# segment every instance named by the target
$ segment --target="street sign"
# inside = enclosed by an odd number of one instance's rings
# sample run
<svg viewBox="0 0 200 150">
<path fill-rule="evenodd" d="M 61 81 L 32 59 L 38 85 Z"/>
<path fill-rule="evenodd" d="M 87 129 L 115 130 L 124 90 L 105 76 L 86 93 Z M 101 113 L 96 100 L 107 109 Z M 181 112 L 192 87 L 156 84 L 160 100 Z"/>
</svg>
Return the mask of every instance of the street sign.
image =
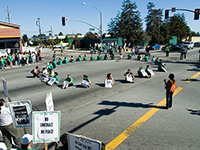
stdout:
<svg viewBox="0 0 200 150">
<path fill-rule="evenodd" d="M 32 116 L 33 118 L 33 124 L 32 128 L 33 138 L 33 143 L 49 143 L 57 141 L 59 141 L 60 133 L 60 111 L 53 111 L 49 112 L 43 111 L 34 111 Z"/>
<path fill-rule="evenodd" d="M 177 11 L 176 10 L 176 8 L 174 7 L 170 10 L 173 12 Z"/>
<path fill-rule="evenodd" d="M 101 145 L 103 143 L 97 140 L 91 139 L 80 135 L 70 134 L 72 133 L 67 133 L 68 141 L 68 149 L 71 150 L 101 150 Z"/>
<path fill-rule="evenodd" d="M 32 127 L 32 108 L 31 101 L 27 100 L 29 101 L 21 101 L 9 102 L 8 105 L 11 115 L 13 122 L 15 128 L 23 128 Z"/>
<path fill-rule="evenodd" d="M 93 28 L 89 28 L 89 31 L 95 31 L 95 29 Z"/>
<path fill-rule="evenodd" d="M 48 93 L 45 100 L 47 111 L 54 111 L 54 105 L 53 101 L 52 92 Z"/>
</svg>

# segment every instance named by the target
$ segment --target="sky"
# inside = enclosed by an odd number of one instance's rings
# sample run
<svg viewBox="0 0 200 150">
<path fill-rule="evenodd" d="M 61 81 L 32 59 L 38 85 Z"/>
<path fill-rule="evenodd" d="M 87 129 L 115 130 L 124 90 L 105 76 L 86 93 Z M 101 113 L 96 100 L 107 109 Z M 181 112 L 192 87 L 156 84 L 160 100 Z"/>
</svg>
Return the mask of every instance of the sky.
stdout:
<svg viewBox="0 0 200 150">
<path fill-rule="evenodd" d="M 30 37 L 35 34 L 35 35 L 39 34 L 39 29 L 36 25 L 37 18 L 40 18 L 41 23 L 41 27 L 42 33 L 48 35 L 52 25 L 54 35 L 61 32 L 65 35 L 70 34 L 82 33 L 83 35 L 88 32 L 91 27 L 87 25 L 80 22 L 69 21 L 72 19 L 76 19 L 85 21 L 90 23 L 98 27 L 100 26 L 100 13 L 91 6 L 92 5 L 99 9 L 103 15 L 103 32 L 106 33 L 108 28 L 106 28 L 112 17 L 115 17 L 118 11 L 121 10 L 122 2 L 124 0 L 0 0 L 0 21 L 4 22 L 8 22 L 7 15 L 7 6 L 9 6 L 11 15 L 11 23 L 16 24 L 21 26 L 21 35 L 26 34 Z M 178 9 L 184 9 L 182 8 L 193 10 L 200 7 L 200 0 L 151 0 L 135 0 L 137 7 L 138 10 L 141 14 L 141 18 L 143 21 L 143 25 L 144 31 L 146 26 L 144 20 L 147 14 L 147 6 L 148 2 L 154 2 L 157 8 L 163 9 L 163 15 L 165 9 L 170 9 L 175 6 Z M 196 32 L 200 32 L 200 20 L 194 20 L 194 14 L 189 12 L 178 11 L 174 13 L 183 13 L 184 13 L 187 23 L 191 30 Z M 62 26 L 61 20 L 62 16 L 68 18 L 69 20 L 66 24 L 66 26 Z M 171 11 L 170 16 L 175 15 Z M 82 2 L 87 3 L 83 6 Z M 94 32 L 98 32 L 96 29 Z"/>
</svg>

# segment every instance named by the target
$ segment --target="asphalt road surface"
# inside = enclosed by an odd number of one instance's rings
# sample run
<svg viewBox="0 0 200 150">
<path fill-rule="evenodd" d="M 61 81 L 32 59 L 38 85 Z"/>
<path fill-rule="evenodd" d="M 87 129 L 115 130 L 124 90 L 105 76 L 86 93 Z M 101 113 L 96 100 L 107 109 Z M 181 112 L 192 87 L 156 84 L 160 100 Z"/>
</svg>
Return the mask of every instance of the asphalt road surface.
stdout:
<svg viewBox="0 0 200 150">
<path fill-rule="evenodd" d="M 61 83 L 57 85 L 49 86 L 43 83 L 37 78 L 33 78 L 30 72 L 35 65 L 20 67 L 15 67 L 11 69 L 0 70 L 0 77 L 5 78 L 7 82 L 9 95 L 12 101 L 31 100 L 33 106 L 33 110 L 46 111 L 45 98 L 47 93 L 52 91 L 55 108 L 56 111 L 61 111 L 61 127 L 60 134 L 67 132 L 86 136 L 104 142 L 107 146 L 107 150 L 175 150 L 200 150 L 200 130 L 199 126 L 200 122 L 200 85 L 200 69 L 198 49 L 188 51 L 187 60 L 179 60 L 180 54 L 175 52 L 171 54 L 167 59 L 162 51 L 151 51 L 151 56 L 162 58 L 166 66 L 168 73 L 158 72 L 157 67 L 149 62 L 137 61 L 135 56 L 132 60 L 118 60 L 75 62 L 58 66 L 55 70 L 58 72 Z M 177 84 L 176 94 L 173 100 L 173 106 L 168 110 L 164 109 L 165 103 L 165 92 L 163 79 L 168 79 L 169 72 L 174 73 Z M 134 83 L 125 83 L 123 74 L 130 68 L 135 75 L 141 65 L 144 69 L 148 63 L 154 71 L 156 75 L 149 79 L 145 78 L 136 78 Z M 107 73 L 110 72 L 113 74 L 115 81 L 113 88 L 109 89 L 103 87 L 103 83 Z M 75 85 L 66 89 L 61 89 L 60 86 L 69 73 L 72 75 Z M 87 74 L 93 83 L 90 88 L 82 88 L 81 83 L 83 74 Z M 52 52 L 47 50 L 42 53 L 45 58 L 44 62 L 37 64 L 41 67 L 51 60 Z M 63 53 L 69 58 L 70 55 L 86 54 L 90 56 L 87 52 L 71 51 L 67 51 Z M 32 146 L 37 149 L 44 149 L 44 144 L 37 144 Z M 0 92 L 1 98 L 4 98 L 3 91 L 3 86 L 0 86 Z M 27 132 L 31 133 L 30 127 Z M 48 149 L 52 149 L 51 144 Z"/>
</svg>

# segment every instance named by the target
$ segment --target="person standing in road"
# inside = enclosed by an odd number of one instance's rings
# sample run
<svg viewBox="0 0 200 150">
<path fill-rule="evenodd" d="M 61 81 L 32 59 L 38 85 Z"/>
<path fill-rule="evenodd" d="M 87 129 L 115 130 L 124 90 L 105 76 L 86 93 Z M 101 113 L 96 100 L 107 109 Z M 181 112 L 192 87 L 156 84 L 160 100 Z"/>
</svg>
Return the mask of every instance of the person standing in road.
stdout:
<svg viewBox="0 0 200 150">
<path fill-rule="evenodd" d="M 133 46 L 131 50 L 132 54 L 132 57 L 134 55 L 135 57 L 135 47 Z"/>
<path fill-rule="evenodd" d="M 19 130 L 13 127 L 13 123 L 9 109 L 6 107 L 5 106 L 6 104 L 4 99 L 0 99 L 0 129 L 2 133 L 3 137 L 3 139 L 6 145 L 8 150 L 10 150 L 12 147 L 12 138 L 17 147 L 21 147 L 21 143 L 20 140 L 21 138 Z"/>
<path fill-rule="evenodd" d="M 174 78 L 174 74 L 169 74 L 169 79 L 166 83 L 166 81 L 164 78 L 166 93 L 166 109 L 173 107 L 172 106 L 172 98 L 173 94 L 175 91 L 176 86 L 176 82 Z"/>
<path fill-rule="evenodd" d="M 169 53 L 170 49 L 169 46 L 166 46 L 166 57 L 169 57 Z"/>
</svg>

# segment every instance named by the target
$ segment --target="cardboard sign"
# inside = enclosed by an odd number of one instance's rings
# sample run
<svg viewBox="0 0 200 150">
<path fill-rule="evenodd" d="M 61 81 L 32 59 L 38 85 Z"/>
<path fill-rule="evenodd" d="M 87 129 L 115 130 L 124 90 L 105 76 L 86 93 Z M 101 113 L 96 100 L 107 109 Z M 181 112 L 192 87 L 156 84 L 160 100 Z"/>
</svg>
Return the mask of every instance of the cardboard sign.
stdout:
<svg viewBox="0 0 200 150">
<path fill-rule="evenodd" d="M 39 111 L 41 112 L 33 112 L 33 126 L 32 130 L 33 136 L 33 143 L 49 143 L 57 141 L 59 141 L 60 133 L 60 111 L 45 112 Z"/>
<path fill-rule="evenodd" d="M 54 105 L 53 101 L 52 92 L 48 93 L 45 100 L 47 111 L 54 111 Z"/>
<path fill-rule="evenodd" d="M 126 75 L 126 81 L 131 82 L 133 82 L 132 77 L 131 75 Z"/>
<path fill-rule="evenodd" d="M 164 72 L 168 72 L 167 71 L 162 65 L 161 67 Z"/>
<path fill-rule="evenodd" d="M 71 150 L 101 150 L 101 143 L 103 143 L 97 140 L 92 139 L 79 135 L 71 134 L 67 133 L 68 137 L 68 149 Z"/>
<path fill-rule="evenodd" d="M 32 127 L 32 106 L 30 101 L 18 101 L 16 102 L 9 102 L 8 104 L 9 110 L 10 110 L 13 122 L 15 128 L 23 128 Z"/>
<path fill-rule="evenodd" d="M 143 76 L 144 77 L 148 76 L 148 75 L 144 69 L 142 69 L 141 72 Z"/>
<path fill-rule="evenodd" d="M 112 88 L 112 80 L 107 80 L 105 86 L 107 88 Z"/>
<path fill-rule="evenodd" d="M 81 84 L 85 87 L 88 87 L 89 86 L 89 82 L 85 80 L 83 80 Z"/>
<path fill-rule="evenodd" d="M 155 75 L 153 71 L 154 70 L 149 69 L 149 71 L 152 77 L 153 76 Z"/>
<path fill-rule="evenodd" d="M 4 94 L 6 97 L 10 97 L 8 95 L 7 84 L 6 80 L 3 78 L 2 77 L 2 81 L 4 90 Z"/>
</svg>

